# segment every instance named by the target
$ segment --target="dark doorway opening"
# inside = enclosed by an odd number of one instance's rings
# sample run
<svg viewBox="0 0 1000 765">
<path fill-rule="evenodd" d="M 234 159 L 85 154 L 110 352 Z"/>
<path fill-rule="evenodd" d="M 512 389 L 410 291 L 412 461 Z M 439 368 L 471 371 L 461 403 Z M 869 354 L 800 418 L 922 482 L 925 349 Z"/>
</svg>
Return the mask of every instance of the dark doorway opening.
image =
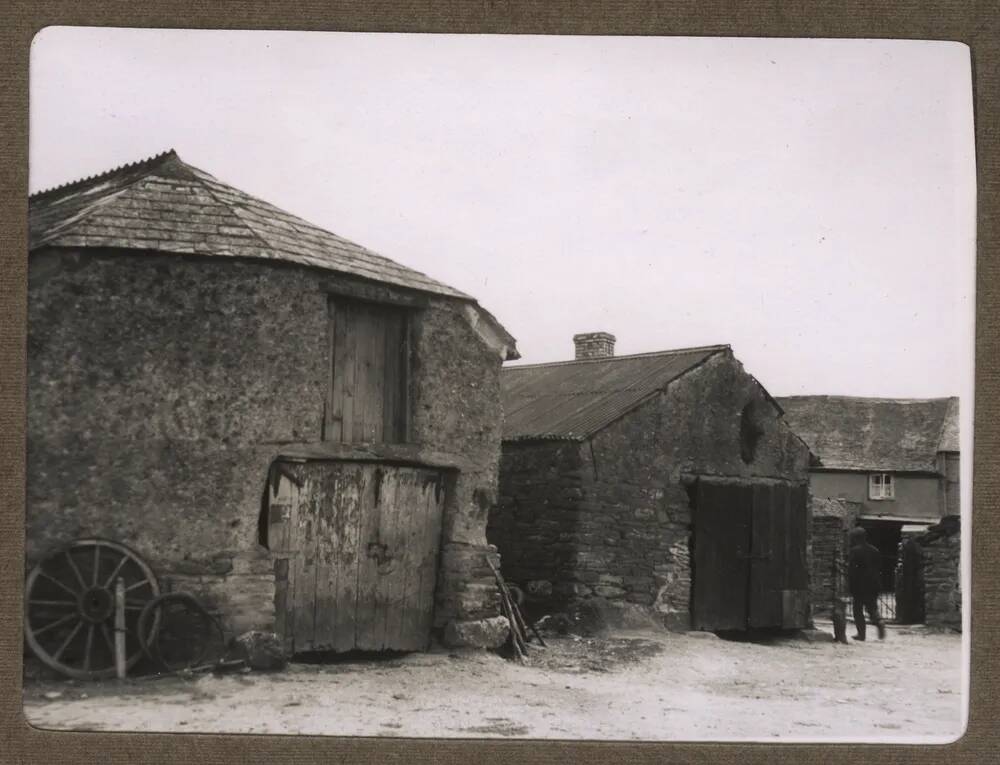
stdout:
<svg viewBox="0 0 1000 765">
<path fill-rule="evenodd" d="M 902 522 L 883 520 L 860 520 L 859 525 L 866 530 L 868 542 L 877 548 L 882 556 L 880 576 L 880 591 L 885 592 L 895 592 L 895 573 L 901 534 Z"/>
</svg>

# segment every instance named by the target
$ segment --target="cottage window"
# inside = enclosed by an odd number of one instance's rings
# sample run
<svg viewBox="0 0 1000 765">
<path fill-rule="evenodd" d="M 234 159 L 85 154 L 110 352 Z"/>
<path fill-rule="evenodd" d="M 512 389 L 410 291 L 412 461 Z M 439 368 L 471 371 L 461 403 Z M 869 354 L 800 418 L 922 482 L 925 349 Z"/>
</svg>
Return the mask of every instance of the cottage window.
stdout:
<svg viewBox="0 0 1000 765">
<path fill-rule="evenodd" d="M 894 499 L 894 484 L 892 475 L 887 473 L 877 473 L 869 475 L 869 498 L 875 500 Z"/>
<path fill-rule="evenodd" d="M 406 308 L 347 299 L 337 296 L 329 300 L 329 335 L 331 368 L 326 408 L 324 439 L 348 443 L 401 443 L 407 441 L 409 413 L 409 317 Z"/>
</svg>

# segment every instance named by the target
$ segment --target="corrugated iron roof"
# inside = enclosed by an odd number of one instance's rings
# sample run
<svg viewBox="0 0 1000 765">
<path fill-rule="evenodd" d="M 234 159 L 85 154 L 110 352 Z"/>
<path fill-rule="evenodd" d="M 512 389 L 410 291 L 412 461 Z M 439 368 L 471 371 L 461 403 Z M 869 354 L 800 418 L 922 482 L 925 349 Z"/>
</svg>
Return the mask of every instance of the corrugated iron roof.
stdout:
<svg viewBox="0 0 1000 765">
<path fill-rule="evenodd" d="M 787 423 L 809 446 L 824 468 L 847 470 L 879 471 L 937 471 L 936 457 L 939 451 L 958 451 L 958 398 L 918 399 L 892 399 L 818 395 L 785 397 L 777 399 L 784 410 Z"/>
<path fill-rule="evenodd" d="M 730 351 L 728 344 L 616 357 L 505 367 L 501 376 L 504 417 L 503 440 L 554 439 L 585 439 L 616 420 L 646 398 L 717 353 Z"/>
<path fill-rule="evenodd" d="M 154 157 L 29 196 L 30 250 L 46 247 L 122 248 L 170 253 L 279 260 L 330 270 L 407 288 L 469 301 L 507 346 L 507 359 L 519 358 L 513 339 L 492 315 L 479 306 L 471 296 L 391 260 L 224 183 L 209 174 L 182 161 L 172 149 Z"/>
</svg>

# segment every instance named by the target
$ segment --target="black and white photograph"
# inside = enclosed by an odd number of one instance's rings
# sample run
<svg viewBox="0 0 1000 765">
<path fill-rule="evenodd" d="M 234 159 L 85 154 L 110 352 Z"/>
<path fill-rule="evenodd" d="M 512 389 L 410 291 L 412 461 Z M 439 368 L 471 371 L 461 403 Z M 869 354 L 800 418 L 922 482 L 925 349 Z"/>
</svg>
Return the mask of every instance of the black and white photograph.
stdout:
<svg viewBox="0 0 1000 765">
<path fill-rule="evenodd" d="M 968 724 L 976 247 L 976 164 L 970 48 L 947 40 L 415 34 L 48 26 L 35 36 L 30 54 L 23 710 L 29 724 L 45 730 L 593 741 L 950 743 Z"/>
</svg>

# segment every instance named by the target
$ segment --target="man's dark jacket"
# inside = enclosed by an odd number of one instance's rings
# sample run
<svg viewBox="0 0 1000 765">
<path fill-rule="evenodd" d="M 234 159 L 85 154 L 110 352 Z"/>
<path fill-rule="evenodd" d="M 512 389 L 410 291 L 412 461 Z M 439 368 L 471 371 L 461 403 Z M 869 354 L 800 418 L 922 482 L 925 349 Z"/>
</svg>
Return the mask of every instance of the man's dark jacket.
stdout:
<svg viewBox="0 0 1000 765">
<path fill-rule="evenodd" d="M 853 597 L 870 597 L 878 594 L 880 587 L 881 555 L 877 548 L 865 541 L 864 537 L 854 537 L 849 553 L 849 589 Z"/>
</svg>

